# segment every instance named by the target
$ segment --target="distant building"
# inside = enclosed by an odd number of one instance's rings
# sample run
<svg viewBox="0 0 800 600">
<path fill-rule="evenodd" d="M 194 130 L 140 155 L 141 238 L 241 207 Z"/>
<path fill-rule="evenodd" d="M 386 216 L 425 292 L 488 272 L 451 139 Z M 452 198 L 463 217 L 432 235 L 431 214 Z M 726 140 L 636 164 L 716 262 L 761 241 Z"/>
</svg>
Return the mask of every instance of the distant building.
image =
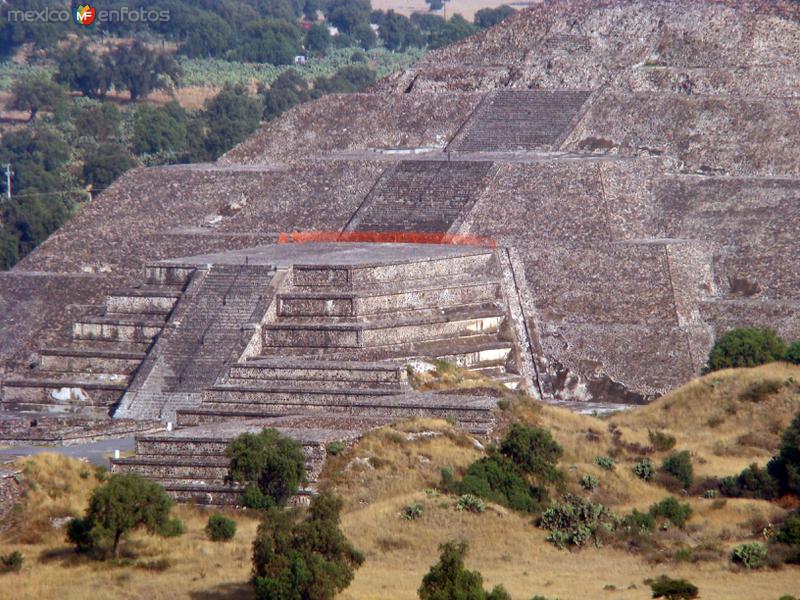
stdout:
<svg viewBox="0 0 800 600">
<path fill-rule="evenodd" d="M 307 57 L 304 55 L 298 55 L 294 57 L 294 64 L 305 65 L 307 61 Z"/>
<path fill-rule="evenodd" d="M 337 27 L 328 25 L 328 30 L 331 36 L 337 36 L 339 35 L 339 31 Z"/>
</svg>

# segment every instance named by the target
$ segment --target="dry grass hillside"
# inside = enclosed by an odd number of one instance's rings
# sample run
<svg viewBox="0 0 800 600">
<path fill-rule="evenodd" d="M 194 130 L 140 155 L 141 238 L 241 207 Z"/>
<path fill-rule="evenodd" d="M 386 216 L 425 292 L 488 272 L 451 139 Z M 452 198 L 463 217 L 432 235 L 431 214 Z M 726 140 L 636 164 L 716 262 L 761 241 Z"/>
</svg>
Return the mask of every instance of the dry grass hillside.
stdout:
<svg viewBox="0 0 800 600">
<path fill-rule="evenodd" d="M 762 501 L 704 498 L 696 492 L 684 498 L 695 511 L 685 529 L 657 533 L 657 544 L 637 551 L 608 546 L 571 552 L 551 546 L 530 518 L 491 504 L 483 514 L 456 511 L 456 498 L 436 491 L 443 466 L 459 471 L 484 453 L 478 441 L 441 421 L 418 420 L 371 432 L 352 448 L 329 461 L 323 474 L 326 484 L 346 499 L 342 529 L 367 556 L 352 585 L 340 596 L 344 600 L 412 599 L 426 570 L 437 558 L 437 546 L 448 539 L 466 539 L 470 544 L 467 566 L 481 570 L 488 585 L 503 583 L 515 600 L 527 600 L 537 594 L 562 600 L 650 598 L 650 591 L 643 579 L 664 573 L 687 578 L 700 587 L 702 600 L 777 600 L 782 594 L 800 594 L 800 567 L 746 571 L 733 566 L 727 556 L 737 543 L 760 540 L 765 526 L 784 515 L 788 507 Z M 690 450 L 698 477 L 729 475 L 755 461 L 763 464 L 776 449 L 780 431 L 800 408 L 800 368 L 777 363 L 754 369 L 718 372 L 697 380 L 650 405 L 604 419 L 579 415 L 519 398 L 501 414 L 503 424 L 515 419 L 547 427 L 565 450 L 560 464 L 567 474 L 567 489 L 579 491 L 579 476 L 591 472 L 601 483 L 589 496 L 620 514 L 648 506 L 670 494 L 661 486 L 635 478 L 629 467 L 645 453 L 658 465 L 667 453 L 651 450 L 648 429 L 676 437 L 675 450 Z M 0 576 L 0 598 L 29 599 L 128 598 L 229 600 L 252 598 L 247 582 L 251 543 L 257 523 L 253 516 L 238 512 L 239 530 L 233 543 L 211 543 L 202 535 L 207 513 L 186 505 L 175 509 L 189 530 L 183 537 L 164 540 L 136 533 L 127 547 L 128 558 L 116 564 L 100 563 L 77 557 L 63 541 L 63 529 L 53 529 L 54 518 L 80 513 L 97 478 L 94 470 L 77 461 L 46 455 L 24 461 L 29 487 L 26 504 L 15 509 L 0 537 L 2 553 L 19 548 L 27 557 L 22 573 Z M 446 369 L 418 384 L 427 387 L 482 385 L 479 379 L 460 377 L 457 370 Z M 408 504 L 421 504 L 423 515 L 412 522 L 399 515 Z M 606 472 L 593 462 L 597 455 L 614 456 L 615 470 Z"/>
</svg>

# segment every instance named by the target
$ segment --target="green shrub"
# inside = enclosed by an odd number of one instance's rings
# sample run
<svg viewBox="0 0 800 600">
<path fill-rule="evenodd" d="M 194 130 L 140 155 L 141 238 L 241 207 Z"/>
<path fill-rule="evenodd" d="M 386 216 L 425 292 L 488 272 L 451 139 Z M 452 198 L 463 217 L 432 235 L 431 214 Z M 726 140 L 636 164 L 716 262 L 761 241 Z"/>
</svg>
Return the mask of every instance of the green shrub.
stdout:
<svg viewBox="0 0 800 600">
<path fill-rule="evenodd" d="M 632 466 L 632 471 L 636 476 L 645 481 L 650 481 L 655 478 L 656 472 L 655 467 L 649 458 L 644 458 Z"/>
<path fill-rule="evenodd" d="M 664 461 L 660 469 L 662 472 L 674 477 L 686 488 L 691 486 L 693 479 L 693 468 L 690 454 L 687 450 L 670 454 Z"/>
<path fill-rule="evenodd" d="M 591 474 L 584 474 L 580 479 L 580 485 L 586 490 L 590 491 L 595 489 L 599 486 L 599 482 L 598 478 Z"/>
<path fill-rule="evenodd" d="M 18 551 L 14 551 L 6 555 L 0 556 L 0 573 L 19 572 L 22 568 L 24 560 L 24 555 Z"/>
<path fill-rule="evenodd" d="M 671 450 L 675 446 L 676 438 L 669 434 L 656 430 L 648 430 L 648 438 L 654 449 L 659 452 L 663 452 Z"/>
<path fill-rule="evenodd" d="M 483 577 L 478 571 L 470 571 L 465 568 L 464 561 L 468 548 L 465 542 L 449 542 L 440 546 L 440 555 L 439 562 L 433 565 L 429 571 L 423 578 L 422 583 L 418 590 L 419 600 L 448 600 L 453 599 L 476 600 L 512 600 L 502 586 L 496 586 L 492 591 L 487 593 L 483 588 Z"/>
<path fill-rule="evenodd" d="M 416 503 L 414 504 L 406 505 L 401 512 L 401 517 L 406 520 L 415 520 L 421 517 L 423 513 L 423 508 L 420 504 Z"/>
<path fill-rule="evenodd" d="M 771 500 L 779 496 L 779 487 L 778 483 L 765 468 L 759 466 L 754 463 L 745 469 L 737 476 L 732 476 L 723 478 L 720 485 L 720 491 L 724 496 L 738 498 L 750 498 Z"/>
<path fill-rule="evenodd" d="M 215 513 L 210 516 L 205 528 L 205 532 L 209 540 L 214 541 L 228 541 L 234 538 L 236 531 L 236 522 L 232 519 L 220 513 Z"/>
<path fill-rule="evenodd" d="M 450 467 L 442 467 L 441 472 L 441 481 L 440 485 L 443 491 L 447 492 L 451 492 L 456 488 L 457 484 L 454 473 L 453 469 Z"/>
<path fill-rule="evenodd" d="M 330 600 L 350 584 L 354 576 L 354 570 L 363 563 L 364 557 L 350 543 L 339 528 L 342 500 L 324 492 L 313 498 L 307 511 L 291 510 L 275 507 L 268 510 L 258 529 L 253 545 L 252 580 L 257 600 L 283 600 L 300 598 L 310 600 Z"/>
<path fill-rule="evenodd" d="M 767 549 L 764 545 L 757 542 L 741 544 L 735 547 L 731 555 L 731 560 L 744 566 L 749 569 L 762 567 L 767 555 Z"/>
<path fill-rule="evenodd" d="M 691 516 L 692 510 L 689 504 L 680 502 L 673 497 L 668 497 L 650 506 L 649 513 L 656 519 L 663 518 L 679 528 L 683 528 L 688 520 Z"/>
<path fill-rule="evenodd" d="M 779 600 L 798 600 L 797 597 L 790 595 L 784 595 L 780 597 Z"/>
<path fill-rule="evenodd" d="M 456 509 L 459 511 L 466 511 L 476 513 L 483 513 L 486 509 L 486 503 L 479 497 L 469 494 L 464 494 L 457 499 Z"/>
<path fill-rule="evenodd" d="M 492 455 L 480 459 L 469 466 L 463 478 L 456 488 L 458 495 L 471 494 L 522 512 L 539 512 L 547 498 L 547 494 L 544 488 L 537 487 L 529 483 L 510 460 L 500 455 Z"/>
<path fill-rule="evenodd" d="M 650 512 L 641 512 L 636 509 L 634 509 L 630 514 L 625 516 L 622 521 L 622 526 L 633 532 L 640 532 L 645 533 L 654 531 L 656 525 L 654 515 Z"/>
<path fill-rule="evenodd" d="M 562 502 L 554 502 L 543 514 L 539 526 L 549 531 L 546 539 L 555 545 L 561 548 L 569 546 L 582 546 L 592 542 L 599 546 L 600 540 L 598 536 L 601 530 L 612 531 L 615 525 L 615 518 L 608 508 L 572 494 L 567 494 L 562 497 Z"/>
<path fill-rule="evenodd" d="M 649 585 L 652 591 L 652 598 L 664 598 L 667 600 L 690 600 L 698 597 L 699 591 L 697 587 L 686 580 L 682 579 L 673 579 L 665 575 L 662 575 L 654 580 L 645 580 L 645 584 Z"/>
<path fill-rule="evenodd" d="M 787 348 L 786 343 L 773 329 L 745 328 L 735 328 L 725 333 L 714 345 L 710 353 L 706 369 L 708 372 L 726 368 L 751 367 L 782 359 L 786 356 Z"/>
<path fill-rule="evenodd" d="M 228 481 L 247 484 L 242 499 L 247 507 L 262 509 L 283 505 L 297 493 L 299 486 L 306 483 L 305 459 L 300 444 L 290 438 L 282 435 L 275 429 L 265 429 L 258 433 L 245 433 L 232 440 L 225 451 L 230 461 Z"/>
<path fill-rule="evenodd" d="M 767 469 L 771 477 L 777 481 L 780 494 L 787 494 L 800 495 L 800 411 L 782 434 L 779 454 L 768 463 Z"/>
<path fill-rule="evenodd" d="M 763 401 L 780 391 L 786 384 L 785 380 L 773 379 L 764 379 L 751 382 L 740 395 L 741 400 L 758 403 Z"/>
<path fill-rule="evenodd" d="M 501 454 L 512 461 L 524 473 L 533 477 L 536 482 L 543 485 L 551 484 L 560 481 L 562 476 L 556 467 L 558 461 L 563 454 L 563 450 L 546 429 L 531 427 L 518 423 L 514 423 L 502 441 L 499 449 Z"/>
<path fill-rule="evenodd" d="M 604 470 L 611 471 L 615 469 L 615 462 L 612 457 L 606 456 L 596 456 L 594 459 L 595 464 L 596 464 Z"/>
<path fill-rule="evenodd" d="M 181 519 L 177 518 L 171 518 L 165 523 L 160 532 L 160 535 L 164 537 L 176 537 L 184 534 L 186 531 L 185 525 Z"/>
<path fill-rule="evenodd" d="M 800 364 L 800 339 L 790 344 L 787 349 L 784 359 L 788 362 L 795 364 Z"/>
<path fill-rule="evenodd" d="M 797 511 L 789 516 L 783 524 L 776 537 L 777 541 L 800 549 L 800 511 Z"/>
<path fill-rule="evenodd" d="M 106 483 L 94 489 L 84 518 L 70 520 L 67 529 L 67 539 L 76 546 L 78 551 L 94 551 L 100 556 L 104 556 L 108 550 L 118 557 L 120 542 L 124 535 L 130 530 L 138 526 L 144 526 L 149 532 L 164 535 L 174 533 L 175 520 L 169 518 L 172 501 L 161 486 L 132 473 L 112 475 Z"/>
<path fill-rule="evenodd" d="M 346 447 L 344 443 L 340 441 L 333 441 L 326 446 L 326 451 L 328 455 L 335 456 L 340 454 L 344 451 Z"/>
</svg>

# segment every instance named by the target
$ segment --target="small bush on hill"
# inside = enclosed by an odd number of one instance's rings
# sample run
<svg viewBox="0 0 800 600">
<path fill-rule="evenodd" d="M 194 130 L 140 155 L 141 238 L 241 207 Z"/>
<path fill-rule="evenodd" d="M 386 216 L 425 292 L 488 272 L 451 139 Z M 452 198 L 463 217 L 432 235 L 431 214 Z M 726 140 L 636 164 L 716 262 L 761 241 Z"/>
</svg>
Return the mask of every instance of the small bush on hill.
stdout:
<svg viewBox="0 0 800 600">
<path fill-rule="evenodd" d="M 628 530 L 634 532 L 645 533 L 654 532 L 656 524 L 654 515 L 650 512 L 643 513 L 635 509 L 623 518 L 621 525 Z"/>
<path fill-rule="evenodd" d="M 692 510 L 689 504 L 680 502 L 673 497 L 667 497 L 650 507 L 649 512 L 655 519 L 663 519 L 682 529 L 692 514 Z"/>
<path fill-rule="evenodd" d="M 563 476 L 556 466 L 563 453 L 563 449 L 552 437 L 549 431 L 543 428 L 529 427 L 520 423 L 514 423 L 500 444 L 500 453 L 511 460 L 525 473 L 532 476 L 539 484 L 550 484 L 559 482 Z"/>
<path fill-rule="evenodd" d="M 599 486 L 599 482 L 598 478 L 591 474 L 584 474 L 580 480 L 580 484 L 583 489 L 590 491 L 595 489 Z"/>
<path fill-rule="evenodd" d="M 330 443 L 326 446 L 326 453 L 332 456 L 336 456 L 340 454 L 345 450 L 345 446 L 343 442 L 339 441 L 335 441 Z"/>
<path fill-rule="evenodd" d="M 476 513 L 483 513 L 486 509 L 486 504 L 482 499 L 470 494 L 465 494 L 460 496 L 455 507 L 459 511 L 466 511 Z"/>
<path fill-rule="evenodd" d="M 363 563 L 363 555 L 352 546 L 339 528 L 342 500 L 327 493 L 322 493 L 313 499 L 305 517 L 303 511 L 274 507 L 268 510 L 259 526 L 253 545 L 253 581 L 257 600 L 331 600 L 351 583 L 355 570 Z"/>
<path fill-rule="evenodd" d="M 721 494 L 728 497 L 741 498 L 751 498 L 769 500 L 775 499 L 779 493 L 779 486 L 777 481 L 770 475 L 766 469 L 754 463 L 745 469 L 737 476 L 731 476 L 723 478 L 720 485 Z"/>
<path fill-rule="evenodd" d="M 662 472 L 674 477 L 686 488 L 691 486 L 693 479 L 693 468 L 689 451 L 682 451 L 670 454 L 664 461 L 660 469 Z"/>
<path fill-rule="evenodd" d="M 234 538 L 236 530 L 236 521 L 219 513 L 215 513 L 210 516 L 205 528 L 205 532 L 209 540 L 214 541 L 228 541 Z"/>
<path fill-rule="evenodd" d="M 182 535 L 186 532 L 186 527 L 182 520 L 178 518 L 170 518 L 165 524 L 159 533 L 163 537 L 176 537 Z"/>
<path fill-rule="evenodd" d="M 596 464 L 604 470 L 611 471 L 615 469 L 615 463 L 614 459 L 608 456 L 596 456 L 594 460 L 595 464 Z"/>
<path fill-rule="evenodd" d="M 776 538 L 777 541 L 800 549 L 800 511 L 797 511 L 789 516 L 783 524 Z"/>
<path fill-rule="evenodd" d="M 795 364 L 800 364 L 800 339 L 790 344 L 787 349 L 784 359 L 788 362 Z"/>
<path fill-rule="evenodd" d="M 414 504 L 406 505 L 401 512 L 401 517 L 406 520 L 415 520 L 421 517 L 423 513 L 423 508 L 420 504 L 416 503 Z"/>
<path fill-rule="evenodd" d="M 150 532 L 162 535 L 171 533 L 174 523 L 169 517 L 172 501 L 162 487 L 135 474 L 115 474 L 110 477 L 106 483 L 96 488 L 93 492 L 84 518 L 71 519 L 67 527 L 67 539 L 76 546 L 78 551 L 94 551 L 99 556 L 104 556 L 109 550 L 115 557 L 119 555 L 120 541 L 127 532 L 138 526 L 143 526 Z"/>
<path fill-rule="evenodd" d="M 787 494 L 800 495 L 800 413 L 798 413 L 790 424 L 782 433 L 779 454 L 768 463 L 767 468 L 768 472 L 777 482 L 781 494 Z"/>
<path fill-rule="evenodd" d="M 305 484 L 306 480 L 305 460 L 300 445 L 290 438 L 284 436 L 274 429 L 265 429 L 258 434 L 245 433 L 233 440 L 226 449 L 226 455 L 230 460 L 228 480 L 247 485 L 242 500 L 250 508 L 264 509 L 285 504 L 297 491 L 300 485 Z"/>
<path fill-rule="evenodd" d="M 569 546 L 582 546 L 592 542 L 599 546 L 601 530 L 608 531 L 613 530 L 616 524 L 615 518 L 608 508 L 600 504 L 596 504 L 573 494 L 565 494 L 560 502 L 554 502 L 543 514 L 539 526 L 549 531 L 546 539 L 555 545 L 561 548 Z"/>
<path fill-rule="evenodd" d="M 483 577 L 478 571 L 470 571 L 465 568 L 464 561 L 468 548 L 465 542 L 449 542 L 440 546 L 441 553 L 438 563 L 434 564 L 424 577 L 418 592 L 420 600 L 451 600 L 455 599 L 474 600 L 511 600 L 509 595 L 502 586 L 497 586 L 490 592 L 486 592 L 483 588 Z"/>
<path fill-rule="evenodd" d="M 19 572 L 22 568 L 24 560 L 24 557 L 22 553 L 18 551 L 14 551 L 6 555 L 0 556 L 0 573 Z"/>
<path fill-rule="evenodd" d="M 655 466 L 649 458 L 645 458 L 633 465 L 632 470 L 636 476 L 645 481 L 650 481 L 654 479 L 656 474 Z"/>
<path fill-rule="evenodd" d="M 741 544 L 735 547 L 731 555 L 731 560 L 744 566 L 749 569 L 762 567 L 767 556 L 767 548 L 763 545 L 757 542 L 749 543 Z"/>
<path fill-rule="evenodd" d="M 649 440 L 655 450 L 659 452 L 663 452 L 671 450 L 675 446 L 676 438 L 669 434 L 656 430 L 648 430 L 648 434 Z"/>
<path fill-rule="evenodd" d="M 664 598 L 667 600 L 690 600 L 698 597 L 699 591 L 697 587 L 686 580 L 682 579 L 674 579 L 662 574 L 661 576 L 654 580 L 645 580 L 645 584 L 649 585 L 652 591 L 652 598 Z"/>
<path fill-rule="evenodd" d="M 714 345 L 709 356 L 706 371 L 714 371 L 727 368 L 752 367 L 774 361 L 783 359 L 787 350 L 786 343 L 773 329 L 745 328 L 735 328 L 725 333 Z"/>
</svg>

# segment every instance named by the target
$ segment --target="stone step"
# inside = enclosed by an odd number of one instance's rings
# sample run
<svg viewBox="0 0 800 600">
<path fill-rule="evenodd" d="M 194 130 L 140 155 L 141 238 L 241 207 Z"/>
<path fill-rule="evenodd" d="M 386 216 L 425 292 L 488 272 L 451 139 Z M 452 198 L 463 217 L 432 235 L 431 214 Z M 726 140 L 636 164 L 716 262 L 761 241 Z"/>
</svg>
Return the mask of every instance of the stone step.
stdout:
<svg viewBox="0 0 800 600">
<path fill-rule="evenodd" d="M 146 286 L 139 288 L 135 288 L 113 291 L 108 294 L 106 301 L 106 307 L 109 312 L 131 314 L 169 314 L 182 293 L 173 287 L 157 286 Z"/>
<path fill-rule="evenodd" d="M 230 460 L 223 456 L 134 456 L 129 458 L 111 459 L 111 468 L 113 472 L 125 473 L 134 472 L 155 481 L 181 482 L 181 480 L 191 482 L 223 485 L 229 469 Z"/>
<path fill-rule="evenodd" d="M 334 287 L 344 290 L 351 290 L 377 284 L 383 284 L 400 281 L 429 280 L 434 277 L 461 274 L 483 275 L 493 271 L 496 267 L 494 251 L 478 248 L 469 249 L 465 247 L 462 255 L 457 256 L 428 258 L 391 263 L 343 265 L 294 265 L 292 269 L 291 282 L 296 287 L 305 287 L 310 289 L 322 287 Z"/>
<path fill-rule="evenodd" d="M 449 311 L 406 319 L 385 319 L 362 323 L 299 322 L 270 324 L 263 328 L 264 346 L 273 347 L 359 348 L 448 339 L 479 334 L 498 333 L 505 314 L 497 307 L 466 310 Z"/>
<path fill-rule="evenodd" d="M 148 285 L 155 286 L 163 286 L 176 288 L 179 290 L 183 289 L 189 281 L 197 268 L 195 265 L 189 265 L 161 263 L 150 263 L 145 266 L 145 281 Z"/>
<path fill-rule="evenodd" d="M 467 280 L 457 278 L 453 281 L 425 281 L 411 284 L 404 282 L 400 285 L 387 286 L 387 289 L 373 289 L 349 292 L 334 291 L 304 292 L 290 292 L 277 295 L 278 303 L 277 313 L 279 317 L 347 317 L 351 318 L 396 313 L 421 309 L 431 309 L 490 303 L 501 297 L 500 282 L 494 278 L 474 276 Z"/>
<path fill-rule="evenodd" d="M 229 371 L 227 382 L 247 385 L 255 381 L 270 382 L 283 386 L 296 385 L 307 385 L 318 382 L 330 386 L 348 386 L 354 388 L 368 388 L 376 386 L 384 386 L 388 388 L 401 389 L 407 385 L 407 375 L 403 366 L 395 363 L 382 362 L 333 361 L 298 359 L 254 359 L 232 366 Z"/>
<path fill-rule="evenodd" d="M 176 501 L 205 506 L 241 506 L 241 496 L 243 488 L 239 486 L 193 484 L 164 483 L 163 486 L 166 492 Z M 311 489 L 300 490 L 297 495 L 290 500 L 289 504 L 295 506 L 308 504 L 315 491 Z"/>
<path fill-rule="evenodd" d="M 346 404 L 356 401 L 378 400 L 382 398 L 395 396 L 399 393 L 397 387 L 376 387 L 365 389 L 339 386 L 325 387 L 324 382 L 302 385 L 282 386 L 268 382 L 254 382 L 247 386 L 239 384 L 217 384 L 203 392 L 203 406 L 213 407 L 229 404 L 233 406 L 270 405 L 281 405 L 288 403 L 333 405 L 334 404 Z"/>
<path fill-rule="evenodd" d="M 40 351 L 40 369 L 59 372 L 102 373 L 129 375 L 138 368 L 146 354 L 142 352 L 118 352 L 101 349 L 95 350 L 87 350 L 75 348 L 53 348 Z"/>
<path fill-rule="evenodd" d="M 2 395 L 3 402 L 10 403 L 31 403 L 54 404 L 74 403 L 80 405 L 109 406 L 118 400 L 121 395 L 127 388 L 127 383 L 110 381 L 104 382 L 83 379 L 57 378 L 32 378 L 8 379 L 3 382 Z"/>
<path fill-rule="evenodd" d="M 149 343 L 160 333 L 164 326 L 164 319 L 150 318 L 136 318 L 132 316 L 86 316 L 73 323 L 73 335 L 74 339 L 89 340 L 98 339 L 102 340 Z"/>
</svg>

